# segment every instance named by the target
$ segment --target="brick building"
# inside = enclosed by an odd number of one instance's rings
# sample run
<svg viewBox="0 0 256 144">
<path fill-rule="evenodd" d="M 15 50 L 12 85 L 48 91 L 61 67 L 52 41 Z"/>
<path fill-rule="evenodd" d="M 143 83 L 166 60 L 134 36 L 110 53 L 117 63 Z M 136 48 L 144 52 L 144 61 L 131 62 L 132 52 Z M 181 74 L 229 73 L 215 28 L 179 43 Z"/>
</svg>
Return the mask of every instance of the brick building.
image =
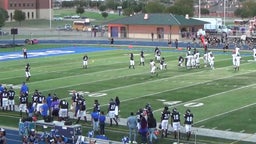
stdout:
<svg viewBox="0 0 256 144">
<path fill-rule="evenodd" d="M 169 39 L 179 39 L 185 35 L 188 34 L 194 34 L 199 30 L 197 29 L 202 29 L 204 25 L 206 22 L 190 18 L 186 18 L 185 16 L 171 14 L 167 14 L 161 13 L 155 14 L 151 13 L 153 14 L 139 14 L 122 18 L 107 22 L 108 26 L 108 35 L 109 37 L 124 38 L 130 38 L 149 39 L 153 38 L 154 39 L 171 40 Z"/>
<path fill-rule="evenodd" d="M 9 17 L 8 21 L 13 21 L 13 17 L 15 9 L 16 10 L 20 10 L 24 12 L 25 12 L 26 19 L 49 19 L 50 17 L 50 12 L 49 8 L 50 6 L 50 2 L 52 2 L 52 0 L 0 0 L 0 7 L 8 11 Z"/>
</svg>

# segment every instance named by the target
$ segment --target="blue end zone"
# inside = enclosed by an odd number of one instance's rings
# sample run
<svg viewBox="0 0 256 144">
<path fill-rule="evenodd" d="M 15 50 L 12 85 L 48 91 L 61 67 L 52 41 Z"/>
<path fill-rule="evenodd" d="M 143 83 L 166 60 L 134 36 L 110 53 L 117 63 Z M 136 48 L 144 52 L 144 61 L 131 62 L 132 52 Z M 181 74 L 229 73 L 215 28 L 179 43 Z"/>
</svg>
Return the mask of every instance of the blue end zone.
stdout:
<svg viewBox="0 0 256 144">
<path fill-rule="evenodd" d="M 76 46 L 75 45 L 71 47 L 55 48 L 49 48 L 37 50 L 29 50 L 28 53 L 28 58 L 34 58 L 50 56 L 55 56 L 69 54 L 86 53 L 92 52 L 103 51 L 113 50 L 116 48 L 110 48 L 98 47 L 94 47 Z M 0 61 L 15 60 L 19 59 L 23 59 L 23 56 L 21 52 L 4 52 L 0 53 Z"/>
</svg>

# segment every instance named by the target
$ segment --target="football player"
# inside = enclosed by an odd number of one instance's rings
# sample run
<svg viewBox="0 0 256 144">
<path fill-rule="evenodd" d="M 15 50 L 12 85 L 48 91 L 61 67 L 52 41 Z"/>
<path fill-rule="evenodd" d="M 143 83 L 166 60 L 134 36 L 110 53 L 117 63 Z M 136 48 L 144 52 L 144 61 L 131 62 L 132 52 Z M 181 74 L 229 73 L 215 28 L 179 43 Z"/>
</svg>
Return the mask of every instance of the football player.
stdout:
<svg viewBox="0 0 256 144">
<path fill-rule="evenodd" d="M 187 135 L 187 139 L 188 141 L 191 135 L 191 128 L 193 123 L 193 119 L 194 117 L 190 110 L 188 109 L 187 109 L 185 114 L 184 117 L 185 121 L 184 119 L 185 129 L 185 131 Z"/>
<path fill-rule="evenodd" d="M 14 92 L 13 87 L 10 87 L 9 91 L 8 92 L 8 102 L 10 111 L 15 111 L 15 99 L 14 101 L 15 97 L 15 90 Z"/>
<path fill-rule="evenodd" d="M 235 58 L 235 72 L 236 70 L 239 71 L 240 66 L 241 56 L 238 54 Z"/>
<path fill-rule="evenodd" d="M 175 107 L 172 111 L 171 117 L 171 121 L 174 132 L 174 138 L 176 139 L 178 134 L 179 137 L 180 135 L 180 114 Z"/>
<path fill-rule="evenodd" d="M 87 55 L 85 54 L 83 57 L 83 68 L 87 69 L 88 63 L 88 59 L 89 59 Z"/>
<path fill-rule="evenodd" d="M 130 61 L 129 70 L 132 66 L 134 70 L 135 69 L 134 64 L 135 66 L 134 57 L 133 53 L 130 53 Z"/>
<path fill-rule="evenodd" d="M 5 87 L 3 92 L 2 93 L 2 110 L 7 110 L 8 108 L 8 92 L 6 87 Z"/>
<path fill-rule="evenodd" d="M 112 126 L 112 120 L 113 122 L 113 119 L 118 127 L 118 123 L 115 116 L 115 110 L 116 104 L 112 98 L 111 97 L 108 108 L 108 112 L 110 120 L 110 126 Z"/>
<path fill-rule="evenodd" d="M 26 64 L 25 69 L 26 81 L 30 81 L 29 80 L 31 76 L 30 69 L 30 64 L 28 62 L 27 65 Z"/>
<path fill-rule="evenodd" d="M 79 122 L 82 116 L 84 118 L 85 122 L 87 122 L 86 113 L 86 102 L 84 98 L 80 96 L 78 100 L 78 103 L 77 103 L 79 107 L 79 109 L 77 113 L 77 119 L 76 123 L 80 123 Z"/>
<path fill-rule="evenodd" d="M 141 51 L 140 56 L 140 64 L 139 65 L 143 64 L 142 65 L 144 66 L 145 59 L 144 55 L 144 51 Z"/>
<path fill-rule="evenodd" d="M 26 112 L 27 115 L 27 111 L 28 97 L 23 93 L 22 93 L 19 99 L 19 106 L 20 112 L 20 116 L 22 116 L 22 112 Z"/>
<path fill-rule="evenodd" d="M 161 137 L 164 138 L 162 137 L 167 137 L 168 129 L 169 118 L 171 113 L 170 112 L 168 109 L 169 109 L 168 106 L 165 106 L 163 112 L 162 110 L 161 119 L 161 129 L 162 133 Z"/>
<path fill-rule="evenodd" d="M 68 116 L 68 102 L 65 100 L 61 100 L 59 106 L 60 107 L 59 112 L 59 121 L 65 120 Z"/>
</svg>

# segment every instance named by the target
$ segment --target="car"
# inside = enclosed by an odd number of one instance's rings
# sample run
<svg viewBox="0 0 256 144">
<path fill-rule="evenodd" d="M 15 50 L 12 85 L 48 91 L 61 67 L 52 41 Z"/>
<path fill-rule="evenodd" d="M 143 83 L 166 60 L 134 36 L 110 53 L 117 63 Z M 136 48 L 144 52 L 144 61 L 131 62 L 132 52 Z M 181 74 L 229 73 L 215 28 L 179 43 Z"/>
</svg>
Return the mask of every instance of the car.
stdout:
<svg viewBox="0 0 256 144">
<path fill-rule="evenodd" d="M 65 24 L 65 26 L 64 26 L 66 31 L 72 31 L 72 26 L 69 24 Z"/>
<path fill-rule="evenodd" d="M 56 29 L 56 31 L 65 31 L 65 27 L 63 26 L 57 26 Z"/>
<path fill-rule="evenodd" d="M 4 31 L 0 29 L 0 34 L 1 36 L 8 35 L 9 35 L 9 32 Z"/>
<path fill-rule="evenodd" d="M 64 16 L 64 19 L 70 19 L 72 17 L 70 16 Z"/>
<path fill-rule="evenodd" d="M 75 15 L 71 16 L 71 19 L 79 19 L 81 17 L 78 15 Z"/>
<path fill-rule="evenodd" d="M 61 21 L 65 18 L 61 17 L 54 17 L 54 20 L 57 21 Z"/>
</svg>

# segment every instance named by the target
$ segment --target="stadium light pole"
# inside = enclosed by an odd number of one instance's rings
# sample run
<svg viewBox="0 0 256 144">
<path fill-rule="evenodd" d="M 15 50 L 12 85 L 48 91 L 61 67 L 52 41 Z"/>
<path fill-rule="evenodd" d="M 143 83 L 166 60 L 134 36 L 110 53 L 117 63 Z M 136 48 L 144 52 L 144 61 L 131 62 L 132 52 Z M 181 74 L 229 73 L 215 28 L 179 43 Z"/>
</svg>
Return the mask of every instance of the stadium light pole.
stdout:
<svg viewBox="0 0 256 144">
<path fill-rule="evenodd" d="M 223 16 L 224 20 L 223 18 L 223 23 L 225 26 L 226 16 L 226 0 L 224 0 L 223 5 L 224 9 L 223 12 Z"/>
<path fill-rule="evenodd" d="M 198 18 L 201 18 L 201 0 L 199 0 L 198 7 Z"/>
<path fill-rule="evenodd" d="M 52 13 L 52 8 L 51 10 L 52 5 L 51 0 L 49 0 L 49 26 L 51 31 L 52 25 L 52 21 L 51 23 L 52 17 L 51 18 Z"/>
</svg>

